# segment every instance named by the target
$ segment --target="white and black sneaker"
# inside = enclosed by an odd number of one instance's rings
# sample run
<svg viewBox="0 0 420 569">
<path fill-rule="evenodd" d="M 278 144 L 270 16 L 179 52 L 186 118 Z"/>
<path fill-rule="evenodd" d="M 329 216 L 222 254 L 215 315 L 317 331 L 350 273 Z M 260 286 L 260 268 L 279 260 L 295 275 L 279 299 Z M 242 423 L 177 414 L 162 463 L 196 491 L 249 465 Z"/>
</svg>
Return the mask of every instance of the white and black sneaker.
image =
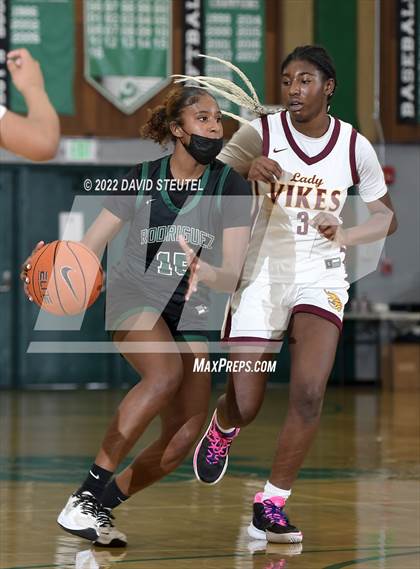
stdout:
<svg viewBox="0 0 420 569">
<path fill-rule="evenodd" d="M 99 506 L 96 519 L 98 535 L 98 537 L 94 544 L 96 547 L 125 547 L 127 544 L 127 537 L 114 526 L 113 520 L 115 519 L 112 513 L 111 509 Z"/>
<path fill-rule="evenodd" d="M 99 536 L 99 532 L 97 526 L 97 515 L 99 508 L 99 504 L 96 498 L 88 491 L 82 491 L 84 492 L 72 494 L 57 519 L 58 524 L 66 531 L 74 535 L 93 541 L 97 540 Z"/>
<path fill-rule="evenodd" d="M 302 542 L 303 536 L 299 529 L 292 525 L 289 520 L 284 511 L 285 499 L 279 496 L 263 499 L 263 492 L 259 492 L 254 496 L 253 513 L 253 517 L 252 521 L 248 527 L 248 534 L 251 538 L 265 540 L 272 543 L 280 543 L 285 544 Z"/>
</svg>

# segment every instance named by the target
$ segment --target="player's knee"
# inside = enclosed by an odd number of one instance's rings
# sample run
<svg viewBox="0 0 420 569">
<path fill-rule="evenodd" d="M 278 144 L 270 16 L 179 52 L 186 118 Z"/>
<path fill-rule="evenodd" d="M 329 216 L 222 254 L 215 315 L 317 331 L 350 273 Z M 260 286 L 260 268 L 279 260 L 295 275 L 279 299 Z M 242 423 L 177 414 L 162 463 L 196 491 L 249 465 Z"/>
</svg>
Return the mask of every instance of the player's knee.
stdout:
<svg viewBox="0 0 420 569">
<path fill-rule="evenodd" d="M 174 443 L 174 452 L 178 457 L 181 461 L 188 453 L 194 444 L 198 437 L 199 432 L 189 427 L 188 427 L 181 430 L 178 434 Z"/>
<path fill-rule="evenodd" d="M 324 395 L 324 390 L 315 385 L 315 381 L 302 386 L 292 394 L 290 402 L 293 408 L 305 423 L 310 423 L 318 420 L 321 413 Z"/>
<path fill-rule="evenodd" d="M 181 445 L 178 440 L 177 444 L 170 444 L 165 451 L 161 459 L 160 466 L 165 473 L 169 473 L 179 466 L 184 459 L 187 455 L 190 449 L 190 447 L 187 448 Z"/>
<path fill-rule="evenodd" d="M 182 420 L 180 416 L 177 421 L 165 425 L 162 431 L 161 439 L 164 440 L 168 447 L 172 445 L 175 446 L 185 447 L 189 445 L 193 445 L 200 433 L 203 423 L 189 419 Z"/>
<path fill-rule="evenodd" d="M 169 472 L 178 466 L 186 457 L 196 441 L 200 432 L 200 428 L 198 428 L 193 424 L 189 424 L 187 423 L 182 426 L 172 438 L 169 442 L 162 456 L 161 462 L 161 466 L 164 470 Z"/>
<path fill-rule="evenodd" d="M 144 379 L 149 384 L 149 391 L 152 397 L 168 404 L 173 398 L 178 390 L 182 381 L 182 370 L 175 370 L 177 369 L 165 372 L 156 372 Z"/>
</svg>

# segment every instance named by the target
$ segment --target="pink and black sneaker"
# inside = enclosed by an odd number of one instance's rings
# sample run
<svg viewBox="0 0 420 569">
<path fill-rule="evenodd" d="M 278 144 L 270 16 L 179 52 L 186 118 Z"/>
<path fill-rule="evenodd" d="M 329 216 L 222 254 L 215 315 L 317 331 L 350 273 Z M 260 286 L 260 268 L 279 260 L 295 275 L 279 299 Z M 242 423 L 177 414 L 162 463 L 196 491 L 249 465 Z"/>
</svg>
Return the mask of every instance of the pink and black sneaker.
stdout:
<svg viewBox="0 0 420 569">
<path fill-rule="evenodd" d="M 263 539 L 273 543 L 300 543 L 303 537 L 301 532 L 295 526 L 291 525 L 284 511 L 285 499 L 278 496 L 263 500 L 263 493 L 260 492 L 255 495 L 253 507 L 253 519 L 251 523 L 248 527 L 248 535 L 255 539 Z"/>
<path fill-rule="evenodd" d="M 193 459 L 193 466 L 195 474 L 198 480 L 209 485 L 215 484 L 221 480 L 227 468 L 228 462 L 228 455 L 229 449 L 234 439 L 239 433 L 240 429 L 236 428 L 230 433 L 225 433 L 220 430 L 216 423 L 216 411 L 215 411 L 209 426 L 204 435 L 196 447 Z"/>
</svg>

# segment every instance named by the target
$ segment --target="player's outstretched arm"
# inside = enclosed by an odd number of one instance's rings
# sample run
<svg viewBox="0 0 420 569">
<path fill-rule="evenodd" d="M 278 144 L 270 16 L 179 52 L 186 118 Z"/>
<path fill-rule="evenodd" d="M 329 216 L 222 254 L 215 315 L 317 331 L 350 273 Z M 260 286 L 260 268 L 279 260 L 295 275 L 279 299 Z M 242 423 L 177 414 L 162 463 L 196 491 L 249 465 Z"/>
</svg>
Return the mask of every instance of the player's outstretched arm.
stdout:
<svg viewBox="0 0 420 569">
<path fill-rule="evenodd" d="M 249 125 L 242 125 L 238 131 L 236 131 L 232 137 L 224 147 L 217 158 L 226 164 L 230 165 L 233 169 L 246 178 L 249 176 L 249 172 L 252 165 L 253 160 L 261 156 L 263 152 L 262 143 L 262 138 L 255 128 Z"/>
<path fill-rule="evenodd" d="M 109 242 L 115 237 L 125 224 L 125 221 L 115 215 L 108 210 L 104 208 L 90 226 L 82 240 L 82 243 L 92 250 L 97 255 L 99 259 L 101 258 L 108 242 Z"/>
<path fill-rule="evenodd" d="M 370 217 L 363 223 L 357 226 L 346 229 L 346 245 L 350 246 L 360 244 L 367 243 L 383 239 L 389 235 L 393 234 L 397 230 L 398 224 L 396 216 L 391 199 L 388 193 L 382 197 L 366 204 L 370 213 Z"/>
<path fill-rule="evenodd" d="M 282 169 L 276 161 L 262 155 L 263 150 L 261 137 L 255 128 L 249 125 L 242 125 L 238 131 L 234 133 L 233 137 L 224 147 L 218 157 L 218 159 L 232 167 L 237 172 L 249 180 L 261 181 L 269 183 L 274 181 L 278 181 L 282 175 Z"/>
<path fill-rule="evenodd" d="M 10 111 L 6 112 L 0 123 L 0 146 L 16 154 L 35 161 L 45 161 L 54 157 L 58 147 L 60 135 L 59 119 L 56 112 L 50 102 L 44 87 L 44 82 L 39 63 L 30 54 L 27 50 L 22 48 L 9 52 L 7 56 L 7 66 L 15 86 L 23 96 L 28 108 L 28 115 L 24 117 Z"/>
<path fill-rule="evenodd" d="M 369 210 L 370 216 L 365 222 L 359 225 L 345 229 L 341 227 L 337 218 L 331 214 L 322 212 L 316 215 L 311 223 L 322 235 L 331 241 L 335 241 L 341 246 L 351 246 L 368 243 L 380 240 L 392 234 L 396 231 L 398 225 L 395 213 L 390 196 L 388 193 L 382 197 L 366 204 Z"/>
<path fill-rule="evenodd" d="M 381 240 L 395 232 L 397 228 L 397 221 L 391 198 L 386 188 L 383 171 L 376 154 L 370 142 L 363 136 L 358 133 L 356 141 L 356 168 L 360 179 L 358 187 L 359 193 L 368 208 L 370 216 L 366 221 L 356 226 L 346 229 L 342 234 L 344 245 L 352 246 Z"/>
</svg>

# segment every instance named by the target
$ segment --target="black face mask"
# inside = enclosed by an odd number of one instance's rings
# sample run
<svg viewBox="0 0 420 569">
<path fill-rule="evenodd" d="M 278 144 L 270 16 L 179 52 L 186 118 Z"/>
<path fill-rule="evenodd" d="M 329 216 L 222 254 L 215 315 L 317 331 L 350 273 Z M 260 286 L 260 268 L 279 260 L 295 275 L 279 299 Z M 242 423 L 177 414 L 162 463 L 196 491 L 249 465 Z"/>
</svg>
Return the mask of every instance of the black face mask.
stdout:
<svg viewBox="0 0 420 569">
<path fill-rule="evenodd" d="M 219 138 L 210 138 L 195 134 L 190 134 L 190 143 L 184 146 L 193 158 L 199 163 L 203 165 L 206 165 L 210 163 L 215 159 L 222 149 L 223 145 L 223 137 Z"/>
</svg>

